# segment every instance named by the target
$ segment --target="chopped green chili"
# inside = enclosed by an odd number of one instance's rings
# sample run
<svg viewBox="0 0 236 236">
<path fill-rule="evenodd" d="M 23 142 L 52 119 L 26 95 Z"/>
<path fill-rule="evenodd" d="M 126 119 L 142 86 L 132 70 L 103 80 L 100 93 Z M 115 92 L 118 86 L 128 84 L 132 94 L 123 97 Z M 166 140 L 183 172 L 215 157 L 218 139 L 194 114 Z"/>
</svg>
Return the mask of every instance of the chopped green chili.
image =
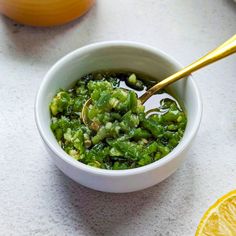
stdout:
<svg viewBox="0 0 236 236">
<path fill-rule="evenodd" d="M 75 85 L 68 90 L 62 90 L 57 93 L 50 103 L 51 121 L 51 129 L 61 147 L 71 156 L 75 159 L 83 163 L 94 167 L 114 170 L 136 168 L 149 164 L 162 158 L 174 149 L 178 144 L 182 137 L 187 123 L 187 119 L 185 114 L 175 99 L 164 91 L 161 94 L 162 98 L 159 105 L 154 106 L 156 112 L 152 113 L 145 113 L 145 108 L 138 99 L 135 91 L 144 92 L 153 84 L 149 81 L 145 81 L 140 75 L 133 73 L 98 72 L 86 75 L 77 81 Z M 90 122 L 87 128 L 81 120 L 81 112 L 84 102 L 91 97 L 92 102 L 89 106 L 87 115 Z"/>
</svg>

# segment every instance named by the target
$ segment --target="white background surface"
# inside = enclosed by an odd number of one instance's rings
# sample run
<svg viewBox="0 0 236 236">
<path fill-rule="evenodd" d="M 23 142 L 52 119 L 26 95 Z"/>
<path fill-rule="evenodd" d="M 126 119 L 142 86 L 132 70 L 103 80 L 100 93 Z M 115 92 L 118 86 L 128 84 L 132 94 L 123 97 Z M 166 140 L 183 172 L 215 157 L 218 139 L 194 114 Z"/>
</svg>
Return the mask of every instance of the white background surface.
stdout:
<svg viewBox="0 0 236 236">
<path fill-rule="evenodd" d="M 74 49 L 93 42 L 119 39 L 143 42 L 163 50 L 173 56 L 185 66 L 236 33 L 236 4 L 230 0 L 147 0 L 143 1 L 133 0 L 98 0 L 96 5 L 87 15 L 76 21 L 65 26 L 47 29 L 27 27 L 19 25 L 3 17 L 0 18 L 0 235 L 106 235 L 189 236 L 193 235 L 201 216 L 216 199 L 236 187 L 236 56 L 228 58 L 196 73 L 195 78 L 200 89 L 204 104 L 203 119 L 197 137 L 186 161 L 176 173 L 158 185 L 143 191 L 129 194 L 108 194 L 94 191 L 81 186 L 64 176 L 53 164 L 43 146 L 36 128 L 33 111 L 35 96 L 43 77 L 49 68 L 60 58 Z"/>
</svg>

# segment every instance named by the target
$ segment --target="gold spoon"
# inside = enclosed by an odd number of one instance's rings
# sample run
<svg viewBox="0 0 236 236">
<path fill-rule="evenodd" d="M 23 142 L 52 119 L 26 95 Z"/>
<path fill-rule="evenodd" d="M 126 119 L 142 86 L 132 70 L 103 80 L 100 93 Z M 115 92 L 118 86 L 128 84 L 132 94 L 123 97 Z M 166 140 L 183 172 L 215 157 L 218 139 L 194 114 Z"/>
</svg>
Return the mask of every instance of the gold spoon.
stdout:
<svg viewBox="0 0 236 236">
<path fill-rule="evenodd" d="M 212 63 L 230 55 L 236 52 L 236 35 L 235 35 L 218 47 L 196 61 L 189 65 L 183 68 L 174 74 L 161 81 L 153 86 L 142 95 L 139 99 L 143 105 L 152 95 L 153 95 L 158 91 L 163 88 L 176 81 L 191 74 L 191 73 L 200 69 Z M 82 120 L 85 125 L 88 125 L 87 113 L 89 105 L 91 104 L 91 99 L 88 99 L 85 103 L 82 109 L 81 116 Z"/>
</svg>

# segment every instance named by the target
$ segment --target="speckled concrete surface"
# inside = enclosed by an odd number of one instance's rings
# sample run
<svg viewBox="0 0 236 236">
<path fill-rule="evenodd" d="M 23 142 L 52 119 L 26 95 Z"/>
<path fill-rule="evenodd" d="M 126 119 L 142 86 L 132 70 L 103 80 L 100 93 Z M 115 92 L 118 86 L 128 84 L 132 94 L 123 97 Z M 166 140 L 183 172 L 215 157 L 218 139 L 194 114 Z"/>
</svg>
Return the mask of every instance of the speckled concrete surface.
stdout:
<svg viewBox="0 0 236 236">
<path fill-rule="evenodd" d="M 155 46 L 169 53 L 185 65 L 189 63 L 236 33 L 236 4 L 230 0 L 200 0 L 196 1 L 182 0 L 148 0 L 144 1 L 130 0 L 98 0 L 96 6 L 83 18 L 65 26 L 48 29 L 37 29 L 19 25 L 3 17 L 0 18 L 0 235 L 6 236 L 11 235 L 96 235 L 189 236 L 193 235 L 202 214 L 219 196 L 235 188 L 236 184 L 236 62 L 235 55 L 195 74 L 195 78 L 201 91 L 204 104 L 204 111 L 201 127 L 187 160 L 176 173 L 160 184 L 144 191 L 127 194 L 107 194 L 87 189 L 75 183 L 63 175 L 53 164 L 43 146 L 35 125 L 33 111 L 35 94 L 46 71 L 60 58 L 74 49 L 93 42 L 117 39 L 135 40 Z"/>
</svg>

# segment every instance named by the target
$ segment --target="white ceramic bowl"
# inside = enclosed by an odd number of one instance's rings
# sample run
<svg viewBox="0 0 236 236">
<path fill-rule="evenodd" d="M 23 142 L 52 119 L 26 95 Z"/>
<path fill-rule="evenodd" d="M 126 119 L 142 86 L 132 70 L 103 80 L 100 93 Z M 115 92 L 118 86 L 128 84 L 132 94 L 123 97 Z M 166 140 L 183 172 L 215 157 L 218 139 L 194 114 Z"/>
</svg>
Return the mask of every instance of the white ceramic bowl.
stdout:
<svg viewBox="0 0 236 236">
<path fill-rule="evenodd" d="M 37 95 L 35 107 L 35 114 L 37 126 L 44 142 L 58 168 L 75 181 L 83 185 L 93 189 L 108 192 L 130 192 L 144 189 L 154 185 L 165 179 L 172 174 L 186 157 L 186 152 L 196 133 L 200 123 L 202 108 L 201 100 L 198 89 L 191 76 L 186 79 L 181 80 L 170 86 L 175 96 L 185 107 L 187 113 L 188 121 L 184 136 L 178 146 L 169 154 L 160 160 L 146 166 L 128 170 L 106 170 L 88 166 L 73 159 L 61 149 L 50 129 L 50 122 L 49 103 L 59 88 L 68 88 L 78 79 L 87 73 L 100 70 L 121 69 L 143 73 L 161 80 L 180 69 L 181 67 L 176 61 L 164 53 L 152 47 L 139 43 L 123 41 L 109 41 L 90 45 L 76 50 L 59 60 L 49 71 L 44 78 Z"/>
</svg>

